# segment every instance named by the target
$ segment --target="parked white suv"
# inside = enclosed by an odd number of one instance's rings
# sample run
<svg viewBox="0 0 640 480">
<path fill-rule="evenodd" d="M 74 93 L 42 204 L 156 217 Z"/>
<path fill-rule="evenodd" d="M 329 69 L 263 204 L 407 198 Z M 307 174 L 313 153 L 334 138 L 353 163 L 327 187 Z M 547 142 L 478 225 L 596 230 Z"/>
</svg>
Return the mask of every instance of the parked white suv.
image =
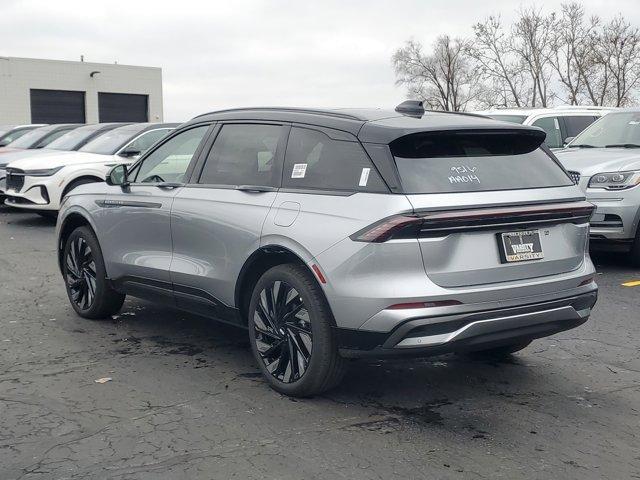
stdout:
<svg viewBox="0 0 640 480">
<path fill-rule="evenodd" d="M 74 188 L 83 184 L 103 181 L 110 167 L 116 164 L 133 162 L 145 151 L 179 124 L 160 124 L 142 123 L 123 126 L 109 131 L 91 141 L 77 151 L 20 159 L 8 164 L 6 170 L 6 204 L 14 207 L 33 210 L 40 213 L 54 213 L 58 211 L 63 197 Z"/>
<path fill-rule="evenodd" d="M 544 143 L 551 149 L 561 148 L 575 137 L 596 120 L 616 109 L 605 107 L 593 107 L 564 106 L 553 108 L 531 109 L 499 109 L 475 112 L 497 120 L 539 127 L 545 131 L 547 135 Z"/>
</svg>

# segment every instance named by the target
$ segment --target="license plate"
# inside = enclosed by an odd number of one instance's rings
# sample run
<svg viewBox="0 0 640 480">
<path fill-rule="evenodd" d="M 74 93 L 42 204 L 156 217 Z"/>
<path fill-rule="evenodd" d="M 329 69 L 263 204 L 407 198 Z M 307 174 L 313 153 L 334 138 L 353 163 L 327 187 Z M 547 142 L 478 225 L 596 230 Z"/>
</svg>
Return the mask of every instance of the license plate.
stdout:
<svg viewBox="0 0 640 480">
<path fill-rule="evenodd" d="M 507 263 L 541 259 L 544 258 L 539 234 L 539 230 L 529 230 L 525 231 L 509 232 L 499 234 L 500 238 L 502 263 Z"/>
</svg>

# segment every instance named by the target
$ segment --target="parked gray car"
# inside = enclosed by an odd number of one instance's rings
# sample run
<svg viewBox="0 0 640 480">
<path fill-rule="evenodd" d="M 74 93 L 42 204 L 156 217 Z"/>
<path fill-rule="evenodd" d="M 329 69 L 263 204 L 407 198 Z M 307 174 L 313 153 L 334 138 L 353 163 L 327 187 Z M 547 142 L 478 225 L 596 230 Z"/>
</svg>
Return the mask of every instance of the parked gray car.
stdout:
<svg viewBox="0 0 640 480">
<path fill-rule="evenodd" d="M 638 225 L 640 218 L 640 132 L 640 109 L 628 109 L 622 111 L 611 113 L 598 120 L 579 135 L 563 150 L 556 153 L 558 158 L 586 194 L 587 200 L 598 207 L 591 220 L 591 239 L 595 242 L 615 244 L 629 250 L 632 262 L 640 267 L 640 236 Z"/>
<path fill-rule="evenodd" d="M 469 115 L 425 111 L 415 102 L 390 110 L 237 109 L 204 114 L 179 127 L 129 168 L 122 165 L 112 168 L 106 183 L 79 186 L 64 199 L 57 226 L 59 263 L 72 307 L 84 318 L 101 318 L 119 311 L 127 294 L 161 302 L 247 328 L 255 359 L 271 386 L 284 394 L 304 396 L 326 391 L 341 380 L 347 358 L 368 356 L 429 355 L 461 351 L 501 356 L 522 349 L 534 339 L 578 326 L 587 320 L 598 295 L 593 266 L 587 252 L 589 221 L 593 208 L 543 144 L 545 133 L 538 129 Z"/>
</svg>

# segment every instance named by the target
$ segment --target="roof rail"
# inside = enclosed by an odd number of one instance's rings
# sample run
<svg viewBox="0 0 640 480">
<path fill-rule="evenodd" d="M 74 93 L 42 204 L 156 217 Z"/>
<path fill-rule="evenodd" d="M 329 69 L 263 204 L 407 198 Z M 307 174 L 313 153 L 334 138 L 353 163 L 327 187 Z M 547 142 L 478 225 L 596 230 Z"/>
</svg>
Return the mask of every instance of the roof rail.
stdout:
<svg viewBox="0 0 640 480">
<path fill-rule="evenodd" d="M 235 108 L 218 110 L 198 115 L 193 119 L 209 115 L 232 112 L 255 111 L 269 111 L 280 112 L 299 113 L 321 115 L 329 116 L 351 120 L 364 121 L 365 119 L 352 115 L 331 110 L 313 109 L 289 107 L 246 107 L 242 108 Z"/>
<path fill-rule="evenodd" d="M 569 110 L 573 109 L 592 110 L 611 110 L 615 108 L 615 107 L 598 106 L 590 105 L 585 106 L 577 105 L 558 105 L 551 108 L 558 109 L 565 109 Z"/>
</svg>

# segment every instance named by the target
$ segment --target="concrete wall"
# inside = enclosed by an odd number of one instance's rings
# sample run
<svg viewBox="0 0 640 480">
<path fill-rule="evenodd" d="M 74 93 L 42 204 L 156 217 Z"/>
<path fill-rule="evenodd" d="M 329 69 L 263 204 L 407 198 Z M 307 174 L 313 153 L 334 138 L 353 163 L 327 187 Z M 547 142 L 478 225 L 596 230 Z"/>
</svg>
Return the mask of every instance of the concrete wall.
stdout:
<svg viewBox="0 0 640 480">
<path fill-rule="evenodd" d="M 162 79 L 162 68 L 97 63 L 4 57 L 0 57 L 0 124 L 31 124 L 30 89 L 72 90 L 85 92 L 86 123 L 98 123 L 98 92 L 140 94 L 148 94 L 149 122 L 159 122 L 163 120 Z M 100 73 L 90 77 L 91 71 L 100 71 Z"/>
</svg>

